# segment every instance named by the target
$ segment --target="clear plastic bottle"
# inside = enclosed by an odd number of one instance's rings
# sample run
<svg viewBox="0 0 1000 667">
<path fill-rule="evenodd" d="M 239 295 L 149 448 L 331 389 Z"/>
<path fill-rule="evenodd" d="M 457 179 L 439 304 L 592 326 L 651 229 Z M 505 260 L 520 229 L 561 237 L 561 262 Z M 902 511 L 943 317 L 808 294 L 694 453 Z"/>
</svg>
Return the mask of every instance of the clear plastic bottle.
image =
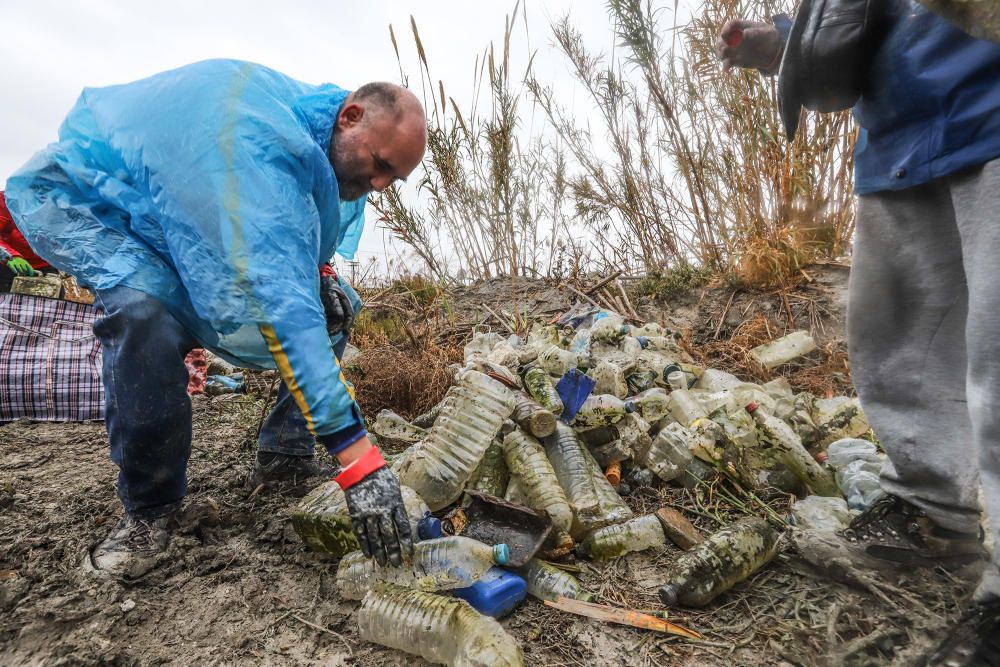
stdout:
<svg viewBox="0 0 1000 667">
<path fill-rule="evenodd" d="M 533 558 L 525 565 L 514 571 L 527 581 L 528 593 L 537 599 L 555 601 L 557 597 L 562 597 L 584 601 L 588 601 L 591 596 L 583 591 L 579 581 L 570 574 L 557 567 L 539 559 Z"/>
<path fill-rule="evenodd" d="M 757 361 L 769 369 L 774 368 L 806 354 L 816 349 L 816 344 L 807 331 L 797 331 L 752 349 L 751 353 Z"/>
<path fill-rule="evenodd" d="M 755 403 L 749 403 L 746 408 L 756 422 L 765 439 L 776 449 L 782 462 L 815 494 L 826 496 L 838 496 L 839 491 L 833 477 L 828 470 L 821 467 L 806 449 L 790 426 L 776 417 L 767 413 Z"/>
<path fill-rule="evenodd" d="M 491 350 L 487 356 L 487 361 L 503 366 L 513 373 L 517 373 L 521 363 L 520 358 L 520 353 L 506 341 L 501 341 Z"/>
<path fill-rule="evenodd" d="M 471 489 L 499 497 L 503 497 L 508 486 L 510 475 L 505 459 L 501 440 L 496 439 L 487 449 L 479 465 L 467 484 L 465 489 Z"/>
<path fill-rule="evenodd" d="M 376 435 L 380 442 L 387 442 L 397 444 L 414 444 L 425 438 L 427 434 L 427 430 L 412 425 L 399 415 L 388 409 L 383 409 L 378 414 L 372 426 L 372 432 Z"/>
<path fill-rule="evenodd" d="M 628 411 L 625 402 L 614 396 L 606 394 L 592 394 L 583 403 L 573 421 L 573 426 L 577 428 L 588 429 L 611 425 L 622 419 Z"/>
<path fill-rule="evenodd" d="M 600 528 L 589 535 L 578 546 L 579 553 L 595 560 L 610 560 L 631 552 L 640 551 L 665 544 L 666 539 L 660 520 L 654 515 L 643 515 L 624 522 Z"/>
<path fill-rule="evenodd" d="M 674 390 L 668 395 L 669 403 L 669 412 L 672 417 L 683 426 L 688 427 L 696 420 L 700 418 L 705 418 L 709 415 L 699 401 L 697 401 L 689 390 Z"/>
<path fill-rule="evenodd" d="M 496 620 L 478 613 L 464 600 L 413 590 L 370 591 L 365 597 L 357 614 L 361 639 L 420 656 L 433 663 L 448 665 L 452 667 L 524 667 L 523 653 L 517 643 Z"/>
<path fill-rule="evenodd" d="M 670 481 L 680 476 L 692 460 L 692 454 L 688 442 L 691 434 L 679 424 L 675 422 L 663 427 L 648 447 L 637 450 L 636 459 L 639 463 L 651 470 L 661 479 L 665 481 Z"/>
<path fill-rule="evenodd" d="M 624 324 L 623 320 L 620 316 L 614 315 L 610 315 L 594 322 L 590 329 L 590 337 L 592 341 L 613 345 L 619 345 L 623 343 L 630 330 L 629 326 Z"/>
<path fill-rule="evenodd" d="M 570 532 L 575 537 L 584 534 L 600 522 L 600 504 L 595 486 L 594 475 L 588 462 L 587 453 L 571 427 L 560 422 L 554 433 L 545 440 L 545 451 L 573 512 L 574 518 L 573 526 Z"/>
<path fill-rule="evenodd" d="M 336 581 L 340 594 L 347 599 L 358 600 L 377 584 L 391 584 L 424 591 L 446 590 L 470 586 L 494 565 L 507 565 L 509 558 L 509 547 L 505 544 L 490 546 L 476 540 L 460 536 L 449 536 L 415 543 L 412 560 L 398 567 L 392 565 L 380 566 L 374 559 L 367 557 L 360 551 L 353 552 L 343 557 L 337 570 Z"/>
<path fill-rule="evenodd" d="M 773 558 L 778 549 L 778 534 L 767 521 L 753 516 L 740 520 L 707 537 L 704 541 L 681 554 L 666 567 L 667 584 L 659 590 L 659 597 L 666 606 L 682 605 L 696 607 L 704 606 L 720 594 L 759 570 Z"/>
<path fill-rule="evenodd" d="M 527 395 L 521 392 L 515 392 L 515 408 L 512 419 L 527 432 L 537 438 L 545 437 L 554 432 L 556 423 L 556 415 L 543 407 Z"/>
<path fill-rule="evenodd" d="M 524 385 L 530 396 L 543 408 L 549 411 L 558 417 L 563 411 L 563 403 L 550 377 L 546 371 L 535 366 L 524 373 Z"/>
<path fill-rule="evenodd" d="M 293 527 L 306 546 L 315 551 L 328 552 L 337 558 L 360 548 L 354 533 L 344 494 L 340 486 L 335 481 L 330 481 L 317 487 L 305 497 L 292 512 Z M 417 524 L 428 510 L 427 506 L 413 489 L 401 485 L 400 489 L 406 511 L 411 527 L 411 534 L 417 536 Z"/>
<path fill-rule="evenodd" d="M 643 419 L 649 422 L 657 421 L 669 413 L 670 403 L 667 392 L 660 388 L 654 388 L 633 396 L 626 401 L 626 409 L 630 412 L 638 413 Z"/>
<path fill-rule="evenodd" d="M 522 484 L 520 475 L 512 473 L 505 493 L 504 498 L 507 502 L 527 506 L 528 500 Z"/>
<path fill-rule="evenodd" d="M 447 403 L 426 437 L 421 443 L 410 448 L 398 469 L 400 481 L 416 490 L 434 512 L 457 500 L 487 449 L 514 408 L 513 393 L 501 383 L 477 371 L 463 371 L 460 375 L 459 384 L 451 388 L 444 399 Z"/>
<path fill-rule="evenodd" d="M 519 429 L 516 429 L 506 435 L 503 442 L 503 451 L 508 468 L 518 477 L 521 490 L 527 501 L 527 506 L 534 509 L 547 511 L 552 519 L 553 525 L 564 531 L 568 531 L 572 525 L 573 515 L 565 494 L 547 457 L 544 450 L 539 442 Z"/>
<path fill-rule="evenodd" d="M 474 334 L 473 338 L 464 348 L 464 363 L 484 361 L 496 345 L 503 341 L 503 337 L 499 334 L 492 332 Z"/>
</svg>

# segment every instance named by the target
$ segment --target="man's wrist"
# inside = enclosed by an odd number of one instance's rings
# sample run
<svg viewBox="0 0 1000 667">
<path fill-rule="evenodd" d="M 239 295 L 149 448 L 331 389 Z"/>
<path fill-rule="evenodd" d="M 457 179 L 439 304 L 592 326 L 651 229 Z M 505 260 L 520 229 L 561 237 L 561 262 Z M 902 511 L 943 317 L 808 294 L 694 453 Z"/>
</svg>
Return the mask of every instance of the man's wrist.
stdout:
<svg viewBox="0 0 1000 667">
<path fill-rule="evenodd" d="M 386 462 L 377 448 L 370 445 L 367 450 L 360 456 L 349 464 L 345 466 L 343 471 L 334 479 L 345 491 L 367 477 L 374 472 L 386 466 Z"/>
</svg>

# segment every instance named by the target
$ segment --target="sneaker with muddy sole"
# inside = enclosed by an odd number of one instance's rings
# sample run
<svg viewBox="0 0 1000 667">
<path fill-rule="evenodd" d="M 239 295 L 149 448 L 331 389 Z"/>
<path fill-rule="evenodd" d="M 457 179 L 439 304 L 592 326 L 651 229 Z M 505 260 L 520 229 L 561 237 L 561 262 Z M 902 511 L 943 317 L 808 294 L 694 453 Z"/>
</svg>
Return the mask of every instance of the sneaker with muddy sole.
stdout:
<svg viewBox="0 0 1000 667">
<path fill-rule="evenodd" d="M 987 554 L 982 542 L 982 532 L 964 533 L 948 530 L 936 525 L 923 511 L 899 497 L 887 494 L 879 499 L 851 521 L 850 526 L 841 533 L 852 545 L 861 548 L 870 556 L 884 560 L 919 567 L 957 567 L 985 558 Z"/>
<path fill-rule="evenodd" d="M 153 518 L 139 518 L 127 513 L 104 540 L 88 551 L 84 560 L 84 570 L 96 576 L 108 577 L 127 581 L 141 578 L 155 568 L 159 558 L 165 551 L 169 542 L 171 532 L 177 527 L 177 512 L 176 508 L 164 514 Z"/>
</svg>

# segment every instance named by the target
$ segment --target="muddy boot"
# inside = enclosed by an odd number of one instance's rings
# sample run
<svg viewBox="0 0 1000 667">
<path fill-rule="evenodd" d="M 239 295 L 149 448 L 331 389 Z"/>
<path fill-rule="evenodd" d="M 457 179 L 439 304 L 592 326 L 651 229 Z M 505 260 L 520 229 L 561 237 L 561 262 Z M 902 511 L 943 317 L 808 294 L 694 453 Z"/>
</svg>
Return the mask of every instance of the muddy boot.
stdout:
<svg viewBox="0 0 1000 667">
<path fill-rule="evenodd" d="M 303 483 L 311 479 L 327 481 L 332 478 L 336 471 L 334 467 L 319 460 L 314 456 L 296 456 L 270 452 L 259 451 L 255 465 L 248 484 L 250 489 L 255 489 L 262 485 L 269 487 L 285 483 L 296 485 Z"/>
<path fill-rule="evenodd" d="M 923 511 L 902 499 L 892 495 L 885 495 L 856 517 L 842 535 L 853 545 L 863 549 L 868 555 L 881 559 L 914 566 L 957 566 L 978 560 L 986 556 L 980 532 L 964 533 L 948 530 L 933 523 Z"/>
<path fill-rule="evenodd" d="M 126 513 L 108 536 L 87 554 L 84 564 L 84 569 L 92 574 L 126 580 L 133 580 L 142 577 L 156 566 L 158 556 L 164 552 L 168 544 L 171 531 L 177 527 L 177 506 L 173 506 L 169 512 L 153 518 L 143 519 Z"/>
<path fill-rule="evenodd" d="M 1000 598 L 986 603 L 974 604 L 955 625 L 950 628 L 946 637 L 936 648 L 930 657 L 924 664 L 928 667 L 1000 667 Z"/>
</svg>

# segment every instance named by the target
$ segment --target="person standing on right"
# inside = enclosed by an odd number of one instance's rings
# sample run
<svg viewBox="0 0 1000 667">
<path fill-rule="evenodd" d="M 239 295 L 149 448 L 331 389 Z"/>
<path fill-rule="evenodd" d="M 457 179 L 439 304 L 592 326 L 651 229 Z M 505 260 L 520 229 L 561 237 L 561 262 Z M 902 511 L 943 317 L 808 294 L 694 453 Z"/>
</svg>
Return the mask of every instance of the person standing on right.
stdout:
<svg viewBox="0 0 1000 667">
<path fill-rule="evenodd" d="M 947 564 L 978 558 L 982 553 L 978 492 L 981 484 L 994 537 L 1000 534 L 1000 270 L 1000 45 L 966 34 L 912 0 L 886 0 L 887 32 L 873 59 L 866 89 L 853 111 L 861 127 L 855 152 L 855 191 L 858 196 L 857 229 L 849 289 L 848 341 L 854 379 L 863 408 L 889 457 L 880 479 L 886 495 L 854 520 L 844 536 L 872 556 L 913 565 Z M 1000 665 L 1000 552 L 995 550 L 968 612 L 928 657 L 930 665 Z M 741 20 L 728 21 L 718 38 L 717 52 L 724 65 L 758 69 L 766 75 L 777 74 L 791 26 L 789 17 L 779 16 L 770 24 Z"/>
</svg>

